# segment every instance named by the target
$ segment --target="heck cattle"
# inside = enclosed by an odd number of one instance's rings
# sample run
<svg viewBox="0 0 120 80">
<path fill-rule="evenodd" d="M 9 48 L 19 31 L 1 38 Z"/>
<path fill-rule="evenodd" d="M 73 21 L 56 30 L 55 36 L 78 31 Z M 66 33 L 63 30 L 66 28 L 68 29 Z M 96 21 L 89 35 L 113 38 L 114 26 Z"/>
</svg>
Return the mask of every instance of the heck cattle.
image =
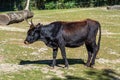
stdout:
<svg viewBox="0 0 120 80">
<path fill-rule="evenodd" d="M 100 46 L 101 34 L 101 28 L 99 22 L 94 20 L 88 19 L 87 19 L 83 21 L 70 22 L 66 22 L 60 21 L 53 22 L 47 25 L 43 25 L 39 23 L 40 24 L 34 25 L 31 20 L 30 28 L 27 33 L 27 36 L 24 42 L 25 44 L 29 44 L 39 40 L 43 41 L 45 44 L 53 49 L 53 59 L 52 66 L 53 68 L 56 64 L 56 58 L 58 50 L 58 48 L 60 48 L 62 56 L 65 62 L 65 67 L 68 67 L 68 60 L 67 62 L 65 47 L 69 47 L 73 48 L 78 47 L 84 44 L 85 43 L 87 51 L 88 51 L 88 59 L 86 65 L 86 66 L 90 67 L 95 64 L 95 59 L 98 52 Z M 96 36 L 99 29 L 99 35 L 97 45 L 96 42 Z"/>
</svg>

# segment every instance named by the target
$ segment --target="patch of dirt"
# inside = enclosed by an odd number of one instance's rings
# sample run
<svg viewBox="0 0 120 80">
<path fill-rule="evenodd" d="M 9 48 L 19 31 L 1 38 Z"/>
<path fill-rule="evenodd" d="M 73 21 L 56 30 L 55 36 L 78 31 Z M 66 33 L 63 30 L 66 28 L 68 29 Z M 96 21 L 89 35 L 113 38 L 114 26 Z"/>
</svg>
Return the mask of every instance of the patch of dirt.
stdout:
<svg viewBox="0 0 120 80">
<path fill-rule="evenodd" d="M 4 58 L 1 54 L 0 57 L 0 63 L 3 62 Z M 1 53 L 1 49 L 0 51 Z"/>
<path fill-rule="evenodd" d="M 65 72 L 59 69 L 61 69 L 61 67 L 55 67 L 54 69 L 53 68 L 43 67 L 43 68 L 41 68 L 41 72 L 45 73 L 46 75 L 47 73 L 52 74 L 48 76 L 45 76 L 49 78 L 50 77 L 50 78 L 54 76 L 56 76 L 63 79 L 65 79 L 65 77 L 64 74 Z M 73 75 L 73 73 L 70 72 L 67 72 L 67 75 Z M 73 69 L 75 70 L 75 68 L 72 67 L 69 68 L 69 70 L 73 70 Z M 52 76 L 52 75 L 54 75 Z"/>
<path fill-rule="evenodd" d="M 1 48 L 0 47 L 0 52 L 3 52 L 5 50 Z"/>
<path fill-rule="evenodd" d="M 46 79 L 51 79 L 52 77 L 53 76 L 48 75 L 44 77 L 48 78 Z"/>
<path fill-rule="evenodd" d="M 116 50 L 110 49 L 106 52 L 110 54 L 112 54 L 118 56 L 120 56 L 120 54 L 115 51 Z"/>
<path fill-rule="evenodd" d="M 112 22 L 105 22 L 103 23 L 115 26 L 120 26 L 120 24 L 119 24 Z M 109 15 L 106 17 L 120 17 L 119 15 L 113 15 L 109 16 Z"/>
<path fill-rule="evenodd" d="M 38 50 L 34 52 L 31 53 L 31 55 L 37 55 L 42 54 L 47 52 L 48 48 L 46 47 L 42 47 L 44 48 L 38 48 Z"/>
<path fill-rule="evenodd" d="M 5 41 L 0 41 L 0 45 L 4 44 L 8 42 L 8 40 L 3 40 Z"/>
<path fill-rule="evenodd" d="M 7 63 L 4 63 L 0 64 L 0 73 L 5 73 L 18 72 L 21 70 L 25 70 L 38 69 L 38 67 L 37 66 L 29 65 L 23 65 L 13 64 Z"/>
<path fill-rule="evenodd" d="M 57 69 L 51 69 L 50 71 L 55 73 L 56 76 L 61 78 L 65 78 L 64 75 L 63 77 L 64 71 L 62 71 L 56 68 Z"/>
<path fill-rule="evenodd" d="M 8 44 L 6 43 L 14 44 L 18 44 L 23 45 L 24 43 L 23 44 L 23 39 L 21 39 L 9 38 L 11 39 L 7 39 L 3 41 L 0 41 L 0 44 Z"/>
<path fill-rule="evenodd" d="M 120 35 L 120 33 L 116 33 L 110 32 L 107 30 L 102 30 L 102 35 Z"/>
<path fill-rule="evenodd" d="M 24 32 L 28 31 L 25 29 L 18 28 L 14 27 L 2 26 L 0 24 L 0 30 L 11 31 Z"/>
<path fill-rule="evenodd" d="M 57 67 L 53 69 L 45 67 L 44 67 L 40 69 L 42 70 L 41 71 L 44 73 L 46 73 L 50 72 L 51 74 L 56 76 L 60 78 L 65 78 L 63 74 L 64 74 L 64 71 L 60 70 L 59 71 L 59 67 L 58 69 Z M 52 74 L 53 73 L 55 74 Z"/>
<path fill-rule="evenodd" d="M 101 64 L 110 64 L 108 63 L 115 64 L 120 63 L 120 58 L 115 60 L 112 60 L 101 58 L 95 60 L 97 61 L 97 62 Z"/>
<path fill-rule="evenodd" d="M 30 46 L 26 45 L 22 45 L 24 46 L 20 46 L 24 48 L 35 49 L 40 49 L 36 47 L 35 47 L 28 45 Z"/>
</svg>

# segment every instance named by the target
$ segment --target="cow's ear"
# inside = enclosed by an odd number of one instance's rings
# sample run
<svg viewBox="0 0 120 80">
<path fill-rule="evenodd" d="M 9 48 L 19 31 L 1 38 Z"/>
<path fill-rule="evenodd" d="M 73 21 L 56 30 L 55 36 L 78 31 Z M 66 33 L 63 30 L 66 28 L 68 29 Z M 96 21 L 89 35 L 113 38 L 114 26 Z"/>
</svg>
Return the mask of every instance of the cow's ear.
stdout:
<svg viewBox="0 0 120 80">
<path fill-rule="evenodd" d="M 43 26 L 43 24 L 39 23 L 38 24 L 39 26 Z"/>
<path fill-rule="evenodd" d="M 41 26 L 41 23 L 38 23 L 36 26 L 37 28 Z"/>
<path fill-rule="evenodd" d="M 36 27 L 41 28 L 43 25 L 44 24 L 38 23 L 36 26 Z"/>
<path fill-rule="evenodd" d="M 41 25 L 41 23 L 38 23 L 38 25 Z"/>
</svg>

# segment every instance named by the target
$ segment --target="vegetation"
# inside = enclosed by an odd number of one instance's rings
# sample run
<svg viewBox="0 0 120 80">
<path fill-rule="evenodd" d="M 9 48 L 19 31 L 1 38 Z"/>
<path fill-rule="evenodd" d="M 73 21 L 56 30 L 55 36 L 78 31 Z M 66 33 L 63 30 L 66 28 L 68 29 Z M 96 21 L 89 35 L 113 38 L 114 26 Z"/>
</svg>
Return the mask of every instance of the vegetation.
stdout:
<svg viewBox="0 0 120 80">
<path fill-rule="evenodd" d="M 55 69 L 50 69 L 52 68 L 48 65 L 51 63 L 52 57 L 52 52 L 51 48 L 47 47 L 46 46 L 43 42 L 39 41 L 34 43 L 30 45 L 26 45 L 23 43 L 26 36 L 26 33 L 29 27 L 28 28 L 29 25 L 25 22 L 10 25 L 6 27 L 1 25 L 0 26 L 0 80 L 71 80 L 119 80 L 120 78 L 120 26 L 120 11 L 114 10 L 109 10 L 109 11 L 104 8 L 76 8 L 72 9 L 68 9 L 50 10 L 39 10 L 41 11 L 35 10 L 33 11 L 35 15 L 33 19 L 33 21 L 36 25 L 39 21 L 43 24 L 47 24 L 54 21 L 60 21 L 58 20 L 67 21 L 76 21 L 83 20 L 87 18 L 95 19 L 96 20 L 100 22 L 102 27 L 102 34 L 101 47 L 99 52 L 97 56 L 96 63 L 94 67 L 95 68 L 88 68 L 84 66 L 85 61 L 86 62 L 87 58 L 87 54 L 86 49 L 84 45 L 78 48 L 74 48 L 74 49 L 70 48 L 66 48 L 67 50 L 67 57 L 69 61 L 70 67 L 69 69 L 64 69 L 63 66 L 64 66 L 61 55 L 60 50 L 57 57 L 58 61 L 57 59 L 58 66 L 55 67 Z"/>
<path fill-rule="evenodd" d="M 120 1 L 118 0 L 31 0 L 30 5 L 32 10 L 33 9 L 61 9 L 65 8 L 64 9 L 68 8 L 83 7 L 97 7 L 101 6 L 114 5 L 120 5 Z M 26 0 L 0 0 L 0 6 L 1 4 L 0 9 L 1 11 L 12 10 L 12 11 L 15 10 L 23 10 L 25 6 L 26 2 Z"/>
</svg>

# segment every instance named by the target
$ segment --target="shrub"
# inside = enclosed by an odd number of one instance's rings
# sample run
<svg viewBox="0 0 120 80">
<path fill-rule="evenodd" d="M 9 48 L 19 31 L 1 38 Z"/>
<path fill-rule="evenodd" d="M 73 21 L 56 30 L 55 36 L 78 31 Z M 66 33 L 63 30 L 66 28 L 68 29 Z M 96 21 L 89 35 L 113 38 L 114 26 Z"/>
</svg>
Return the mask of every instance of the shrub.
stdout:
<svg viewBox="0 0 120 80">
<path fill-rule="evenodd" d="M 45 9 L 55 9 L 56 8 L 56 4 L 54 2 L 50 2 L 45 4 Z"/>
<path fill-rule="evenodd" d="M 74 1 L 71 1 L 67 2 L 64 4 L 65 8 L 75 8 L 76 6 L 75 2 Z"/>
</svg>

